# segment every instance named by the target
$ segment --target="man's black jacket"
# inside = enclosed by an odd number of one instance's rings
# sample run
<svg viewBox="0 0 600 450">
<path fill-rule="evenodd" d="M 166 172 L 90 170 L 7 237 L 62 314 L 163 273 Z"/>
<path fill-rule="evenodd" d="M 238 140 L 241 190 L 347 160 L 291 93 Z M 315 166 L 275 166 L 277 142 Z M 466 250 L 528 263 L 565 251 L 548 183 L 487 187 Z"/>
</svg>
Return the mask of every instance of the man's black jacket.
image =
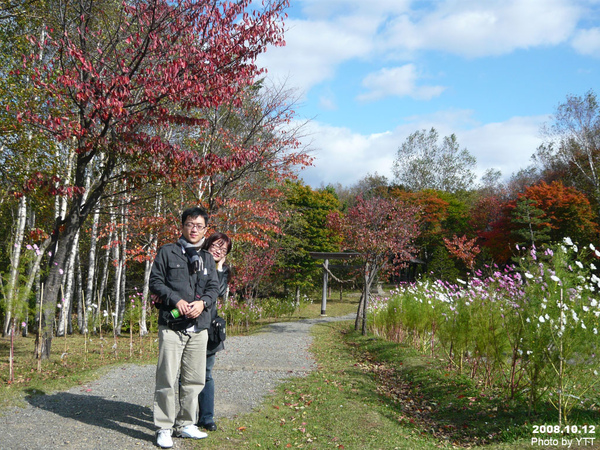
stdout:
<svg viewBox="0 0 600 450">
<path fill-rule="evenodd" d="M 182 299 L 188 302 L 196 301 L 205 301 L 205 309 L 200 316 L 196 319 L 196 323 L 200 329 L 208 329 L 211 321 L 210 309 L 216 306 L 216 300 L 219 288 L 219 282 L 215 263 L 211 254 L 204 250 L 199 251 L 201 269 L 195 273 L 193 267 L 179 244 L 171 243 L 163 246 L 158 251 L 151 270 L 149 285 L 150 291 L 161 298 L 161 304 L 158 321 L 158 325 L 168 325 L 168 322 L 172 321 L 170 311 L 176 308 L 176 304 Z"/>
</svg>

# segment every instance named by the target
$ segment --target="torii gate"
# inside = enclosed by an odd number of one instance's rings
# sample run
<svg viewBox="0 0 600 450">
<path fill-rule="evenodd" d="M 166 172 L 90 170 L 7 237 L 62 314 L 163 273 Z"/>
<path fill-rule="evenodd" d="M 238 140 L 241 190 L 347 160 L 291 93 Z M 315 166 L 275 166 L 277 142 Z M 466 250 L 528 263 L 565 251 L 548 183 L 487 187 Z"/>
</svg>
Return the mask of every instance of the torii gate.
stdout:
<svg viewBox="0 0 600 450">
<path fill-rule="evenodd" d="M 321 316 L 326 316 L 327 289 L 328 283 L 329 261 L 330 259 L 341 260 L 349 259 L 351 258 L 360 256 L 360 253 L 340 252 L 308 252 L 313 259 L 317 260 L 324 259 L 323 280 L 323 287 L 321 309 Z"/>
</svg>

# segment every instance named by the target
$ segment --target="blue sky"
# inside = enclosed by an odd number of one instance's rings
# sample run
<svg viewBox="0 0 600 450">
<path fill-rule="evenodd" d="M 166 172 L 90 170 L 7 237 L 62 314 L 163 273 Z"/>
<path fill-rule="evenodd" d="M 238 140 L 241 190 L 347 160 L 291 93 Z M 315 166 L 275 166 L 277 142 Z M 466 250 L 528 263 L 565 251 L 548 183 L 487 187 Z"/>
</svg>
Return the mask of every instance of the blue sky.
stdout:
<svg viewBox="0 0 600 450">
<path fill-rule="evenodd" d="M 301 178 L 313 187 L 335 183 L 350 186 L 368 174 L 378 173 L 393 181 L 392 166 L 398 147 L 415 131 L 435 127 L 441 137 L 456 133 L 459 144 L 476 157 L 478 176 L 490 168 L 500 170 L 505 178 L 530 164 L 531 156 L 541 142 L 540 126 L 549 122 L 557 104 L 564 102 L 568 94 L 582 95 L 592 88 L 600 96 L 600 0 L 291 0 L 286 22 L 285 47 L 270 49 L 258 60 L 273 81 L 295 90 L 300 99 L 297 109 L 298 120 L 309 119 L 305 144 L 310 145 L 315 165 L 301 172 Z"/>
</svg>

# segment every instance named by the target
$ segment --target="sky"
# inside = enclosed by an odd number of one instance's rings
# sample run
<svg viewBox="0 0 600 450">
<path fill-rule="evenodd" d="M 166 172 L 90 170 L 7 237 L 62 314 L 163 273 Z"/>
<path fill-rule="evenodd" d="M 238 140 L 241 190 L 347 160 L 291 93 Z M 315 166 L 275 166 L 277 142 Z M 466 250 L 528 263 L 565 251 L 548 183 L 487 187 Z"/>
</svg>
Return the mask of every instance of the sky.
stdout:
<svg viewBox="0 0 600 450">
<path fill-rule="evenodd" d="M 285 27 L 286 47 L 270 47 L 258 60 L 272 82 L 293 90 L 298 97 L 296 108 L 297 120 L 306 122 L 304 144 L 310 147 L 314 165 L 300 172 L 300 178 L 314 188 L 336 183 L 349 187 L 367 175 L 376 173 L 394 181 L 392 169 L 398 149 L 411 133 L 436 128 L 440 137 L 455 134 L 461 148 L 466 148 L 477 160 L 476 173 L 479 177 L 488 169 L 500 170 L 505 179 L 531 164 L 531 156 L 542 142 L 541 126 L 552 122 L 552 115 L 568 95 L 582 96 L 591 89 L 600 95 L 600 0 L 290 0 Z"/>
</svg>

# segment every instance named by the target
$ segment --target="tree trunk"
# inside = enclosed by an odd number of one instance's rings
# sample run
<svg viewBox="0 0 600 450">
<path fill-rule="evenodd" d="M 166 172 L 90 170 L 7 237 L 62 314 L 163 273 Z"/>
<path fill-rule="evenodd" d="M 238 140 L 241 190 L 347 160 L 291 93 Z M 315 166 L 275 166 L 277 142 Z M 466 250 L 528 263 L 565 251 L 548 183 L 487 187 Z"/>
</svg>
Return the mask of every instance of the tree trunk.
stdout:
<svg viewBox="0 0 600 450">
<path fill-rule="evenodd" d="M 115 272 L 113 283 L 113 296 L 114 302 L 112 323 L 113 327 L 113 335 L 120 335 L 120 329 L 119 331 L 118 326 L 120 311 L 121 285 L 122 278 L 121 275 L 122 266 L 121 264 L 120 251 L 120 247 L 118 243 L 113 244 L 113 261 L 116 263 Z M 118 229 L 116 232 L 117 240 L 118 238 Z M 116 226 L 116 222 L 114 225 Z"/>
<path fill-rule="evenodd" d="M 145 265 L 142 301 L 143 306 L 140 319 L 140 335 L 144 336 L 148 333 L 147 320 L 147 315 L 149 310 L 152 306 L 149 301 L 149 278 L 153 262 L 153 258 L 156 253 L 158 245 L 158 234 L 153 232 L 149 236 L 149 245 L 147 251 L 147 257 Z M 155 216 L 160 217 L 162 213 L 162 195 L 158 194 L 156 198 L 155 209 Z"/>
<path fill-rule="evenodd" d="M 125 311 L 127 306 L 126 297 L 126 270 L 127 248 L 128 237 L 129 213 L 127 206 L 130 200 L 130 196 L 126 193 L 125 198 L 125 202 L 121 210 L 122 214 L 121 233 L 120 242 L 122 247 L 119 261 L 120 269 L 121 283 L 120 296 L 114 300 L 120 302 L 119 309 L 120 314 L 117 316 L 118 320 L 118 333 L 120 336 L 122 328 Z"/>
<path fill-rule="evenodd" d="M 106 249 L 103 260 L 102 274 L 100 282 L 100 288 L 98 294 L 98 313 L 100 316 L 101 321 L 103 316 L 103 311 L 101 311 L 101 305 L 108 282 L 109 269 L 110 265 L 110 254 L 111 250 L 110 243 L 113 241 L 114 231 L 111 231 L 109 234 Z"/>
<path fill-rule="evenodd" d="M 36 253 L 36 256 L 30 269 L 26 283 L 22 293 L 21 292 L 22 297 L 26 299 L 29 297 L 30 293 L 33 288 L 34 282 L 39 288 L 40 274 L 40 270 L 42 260 L 47 250 L 51 243 L 51 239 L 47 238 L 41 245 Z M 39 304 L 39 289 L 37 289 L 38 294 L 37 295 L 36 304 Z"/>
<path fill-rule="evenodd" d="M 363 312 L 365 308 L 366 295 L 368 295 L 368 291 L 365 290 L 368 288 L 367 283 L 369 268 L 370 267 L 369 262 L 365 262 L 364 271 L 364 283 L 362 292 L 357 311 L 355 322 L 355 330 L 357 331 L 361 328 L 360 324 L 363 316 Z"/>
<path fill-rule="evenodd" d="M 152 307 L 149 301 L 149 279 L 153 262 L 153 259 L 148 258 L 145 263 L 144 278 L 143 292 L 142 299 L 143 306 L 141 315 L 140 320 L 140 335 L 144 336 L 148 333 L 147 320 L 147 315 L 148 309 Z M 156 234 L 151 234 L 150 238 L 151 242 L 148 256 L 156 254 L 157 246 L 158 242 Z"/>
<path fill-rule="evenodd" d="M 144 336 L 148 334 L 147 321 L 147 313 L 148 309 L 152 306 L 148 300 L 149 298 L 149 279 L 152 266 L 152 261 L 146 260 L 145 264 L 144 277 L 144 282 L 142 296 L 142 307 L 140 319 L 140 335 Z"/>
<path fill-rule="evenodd" d="M 78 251 L 78 246 L 80 233 L 77 229 L 72 247 L 73 250 L 68 255 L 65 273 L 66 279 L 64 283 L 63 300 L 56 336 L 63 336 L 67 333 L 72 333 L 72 324 L 73 294 L 73 290 L 75 275 L 75 263 L 76 255 Z"/>
<path fill-rule="evenodd" d="M 355 330 L 358 331 L 360 327 L 362 335 L 366 335 L 367 329 L 367 317 L 370 294 L 372 284 L 379 270 L 379 266 L 377 262 L 373 263 L 366 262 L 364 269 L 364 282 L 363 289 L 355 322 Z"/>
<path fill-rule="evenodd" d="M 74 301 L 77 306 L 77 319 L 78 329 L 81 335 L 83 331 L 86 314 L 86 309 L 83 300 L 82 296 L 83 290 L 82 275 L 80 255 L 79 250 L 76 254 L 75 263 L 75 280 L 74 297 Z"/>
<path fill-rule="evenodd" d="M 88 316 L 87 309 L 91 307 L 94 303 L 94 293 L 96 273 L 96 257 L 98 234 L 98 228 L 100 213 L 99 208 L 96 206 L 92 218 L 92 226 L 90 240 L 90 248 L 88 260 L 88 269 L 85 293 L 84 298 L 84 306 L 85 312 L 83 316 L 83 325 L 81 329 L 82 333 L 86 333 L 89 332 Z M 99 304 L 95 311 L 91 311 L 94 318 L 99 312 Z"/>
<path fill-rule="evenodd" d="M 44 284 L 43 308 L 41 330 L 42 336 L 38 336 L 36 341 L 43 359 L 49 358 L 54 328 L 56 306 L 62 281 L 62 277 L 68 261 L 68 256 L 73 249 L 73 244 L 76 236 L 81 226 L 81 222 L 85 218 L 78 214 L 70 214 L 64 225 L 64 230 L 59 237 L 60 221 L 57 225 L 53 237 L 53 248 L 52 255 L 49 262 L 49 271 Z"/>
<path fill-rule="evenodd" d="M 3 327 L 3 336 L 6 336 L 10 329 L 11 320 L 15 310 L 15 304 L 18 297 L 17 292 L 17 287 L 19 275 L 19 266 L 26 222 L 27 204 L 27 198 L 24 194 L 20 199 L 17 214 L 17 223 L 13 241 L 10 247 L 10 270 L 6 295 L 6 312 Z"/>
<path fill-rule="evenodd" d="M 364 298 L 364 304 L 362 314 L 363 312 L 362 321 L 362 336 L 366 335 L 367 331 L 367 317 L 370 294 L 370 291 L 372 280 L 365 279 Z"/>
</svg>

